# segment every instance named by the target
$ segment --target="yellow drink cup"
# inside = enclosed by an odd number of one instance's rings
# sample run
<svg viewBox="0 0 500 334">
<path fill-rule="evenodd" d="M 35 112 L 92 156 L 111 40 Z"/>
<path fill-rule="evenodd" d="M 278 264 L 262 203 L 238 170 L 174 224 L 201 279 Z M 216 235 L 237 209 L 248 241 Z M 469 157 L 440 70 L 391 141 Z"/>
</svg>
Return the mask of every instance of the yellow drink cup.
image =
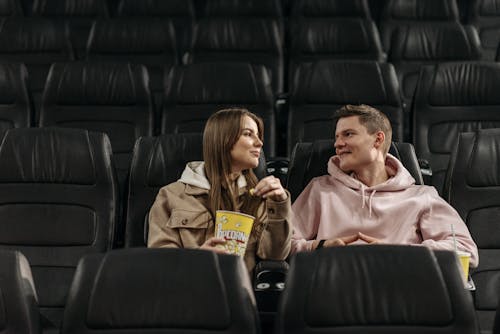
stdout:
<svg viewBox="0 0 500 334">
<path fill-rule="evenodd" d="M 457 253 L 463 274 L 464 282 L 468 282 L 469 267 L 471 254 L 467 252 L 462 251 L 458 251 L 455 253 Z"/>
<path fill-rule="evenodd" d="M 227 240 L 224 246 L 224 248 L 232 254 L 237 255 L 244 256 L 250 235 L 255 218 L 249 215 L 231 211 L 217 210 L 216 213 L 215 237 Z"/>
</svg>

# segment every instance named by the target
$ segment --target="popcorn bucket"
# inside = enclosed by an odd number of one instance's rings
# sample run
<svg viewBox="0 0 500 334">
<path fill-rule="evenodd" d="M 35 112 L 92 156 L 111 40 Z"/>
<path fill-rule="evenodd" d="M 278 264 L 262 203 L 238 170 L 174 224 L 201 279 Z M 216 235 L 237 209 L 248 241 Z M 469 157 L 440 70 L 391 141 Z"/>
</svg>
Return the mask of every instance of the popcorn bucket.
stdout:
<svg viewBox="0 0 500 334">
<path fill-rule="evenodd" d="M 255 218 L 249 215 L 237 212 L 221 210 L 216 210 L 215 237 L 227 240 L 226 241 L 224 248 L 232 254 L 237 255 L 244 256 L 247 245 Z"/>
</svg>

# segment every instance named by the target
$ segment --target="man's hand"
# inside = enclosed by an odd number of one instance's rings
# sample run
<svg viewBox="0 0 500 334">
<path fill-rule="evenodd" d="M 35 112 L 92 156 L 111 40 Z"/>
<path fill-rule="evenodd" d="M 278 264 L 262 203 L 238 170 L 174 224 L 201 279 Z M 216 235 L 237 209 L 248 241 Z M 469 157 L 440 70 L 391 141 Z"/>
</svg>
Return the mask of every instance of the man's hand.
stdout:
<svg viewBox="0 0 500 334">
<path fill-rule="evenodd" d="M 207 239 L 199 248 L 199 249 L 211 251 L 221 254 L 231 254 L 222 246 L 227 242 L 225 241 L 227 240 L 219 238 L 214 237 Z"/>
<path fill-rule="evenodd" d="M 379 239 L 366 235 L 360 232 L 358 232 L 358 239 L 362 240 L 369 244 L 380 244 L 381 242 Z"/>
</svg>

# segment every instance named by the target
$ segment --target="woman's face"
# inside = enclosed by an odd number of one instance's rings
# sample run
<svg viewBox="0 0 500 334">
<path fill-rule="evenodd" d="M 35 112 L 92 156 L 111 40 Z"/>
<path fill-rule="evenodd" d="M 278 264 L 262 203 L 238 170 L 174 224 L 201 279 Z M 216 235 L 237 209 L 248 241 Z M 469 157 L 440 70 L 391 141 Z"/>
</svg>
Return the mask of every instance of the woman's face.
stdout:
<svg viewBox="0 0 500 334">
<path fill-rule="evenodd" d="M 254 168 L 258 166 L 261 149 L 263 145 L 262 141 L 259 138 L 258 128 L 256 122 L 250 117 L 245 115 L 243 118 L 242 127 L 240 131 L 240 136 L 238 140 L 231 149 L 231 172 L 238 173 L 244 170 Z"/>
</svg>

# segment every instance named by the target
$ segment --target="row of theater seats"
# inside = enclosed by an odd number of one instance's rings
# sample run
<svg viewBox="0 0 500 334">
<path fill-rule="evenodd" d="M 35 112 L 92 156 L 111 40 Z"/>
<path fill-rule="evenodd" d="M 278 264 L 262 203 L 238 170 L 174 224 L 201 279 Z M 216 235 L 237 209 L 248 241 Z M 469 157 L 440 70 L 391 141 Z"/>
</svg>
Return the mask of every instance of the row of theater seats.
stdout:
<svg viewBox="0 0 500 334">
<path fill-rule="evenodd" d="M 421 66 L 407 65 L 406 71 L 416 87 L 410 112 L 405 112 L 400 92 L 400 81 L 392 64 L 369 61 L 324 60 L 300 66 L 294 78 L 294 87 L 287 100 L 287 108 L 275 108 L 276 97 L 272 92 L 266 70 L 261 66 L 244 63 L 204 63 L 175 67 L 165 74 L 162 93 L 163 101 L 161 113 L 155 115 L 146 70 L 142 65 L 115 63 L 58 63 L 53 66 L 45 85 L 38 118 L 33 111 L 26 86 L 26 71 L 22 65 L 4 64 L 0 66 L 0 82 L 3 92 L 0 102 L 0 137 L 10 128 L 37 126 L 42 127 L 51 126 L 81 128 L 105 132 L 110 137 L 122 191 L 126 190 L 126 181 L 134 144 L 137 138 L 157 134 L 201 133 L 207 118 L 218 109 L 233 106 L 246 107 L 263 118 L 265 125 L 264 150 L 269 158 L 280 154 L 289 157 L 296 143 L 332 138 L 334 131 L 332 119 L 333 111 L 347 103 L 363 103 L 375 106 L 387 114 L 393 126 L 393 140 L 413 142 L 418 158 L 428 160 L 433 173 L 430 183 L 442 192 L 450 155 L 459 133 L 476 129 L 500 127 L 500 117 L 496 109 L 500 106 L 497 90 L 500 85 L 500 64 L 491 62 L 450 62 Z M 412 136 L 404 135 L 407 130 Z"/>
<path fill-rule="evenodd" d="M 276 315 L 276 325 L 262 331 L 252 286 L 242 260 L 237 257 L 194 250 L 140 249 L 119 250 L 85 256 L 79 263 L 68 296 L 60 333 L 180 333 L 288 334 L 293 333 L 420 333 L 480 334 L 470 292 L 465 290 L 455 254 L 448 251 L 431 251 L 425 248 L 402 246 L 359 246 L 335 249 L 324 249 L 318 252 L 298 254 L 291 259 L 290 269 Z M 20 252 L 0 251 L 0 292 L 0 321 L 4 333 L 29 334 L 41 333 L 37 306 L 37 293 L 26 258 Z"/>
<path fill-rule="evenodd" d="M 45 327 L 54 328 L 59 326 L 68 292 L 78 261 L 86 254 L 104 253 L 110 250 L 125 229 L 125 247 L 145 247 L 145 218 L 159 188 L 178 179 L 187 161 L 200 160 L 202 156 L 202 137 L 198 134 L 168 135 L 140 138 L 135 145 L 126 204 L 120 204 L 110 145 L 106 135 L 85 130 L 53 128 L 10 129 L 0 144 L 0 207 L 2 231 L 0 238 L 0 248 L 21 251 L 29 260 L 38 292 L 39 304 Z M 473 298 L 482 329 L 491 329 L 497 302 L 497 290 L 500 267 L 497 260 L 500 253 L 500 236 L 495 233 L 500 202 L 500 180 L 498 176 L 500 136 L 500 129 L 485 129 L 472 133 L 462 133 L 456 150 L 452 156 L 444 196 L 457 210 L 466 223 L 479 249 L 480 265 L 472 274 L 477 287 Z M 333 152 L 332 140 L 298 144 L 294 151 L 286 184 L 294 200 L 311 178 L 326 173 L 326 162 Z M 423 182 L 416 157 L 411 144 L 394 143 L 391 151 L 411 172 L 419 185 Z M 255 173 L 261 177 L 265 175 L 265 159 L 261 155 L 261 162 Z M 125 227 L 118 219 L 121 205 L 126 208 Z"/>
</svg>

